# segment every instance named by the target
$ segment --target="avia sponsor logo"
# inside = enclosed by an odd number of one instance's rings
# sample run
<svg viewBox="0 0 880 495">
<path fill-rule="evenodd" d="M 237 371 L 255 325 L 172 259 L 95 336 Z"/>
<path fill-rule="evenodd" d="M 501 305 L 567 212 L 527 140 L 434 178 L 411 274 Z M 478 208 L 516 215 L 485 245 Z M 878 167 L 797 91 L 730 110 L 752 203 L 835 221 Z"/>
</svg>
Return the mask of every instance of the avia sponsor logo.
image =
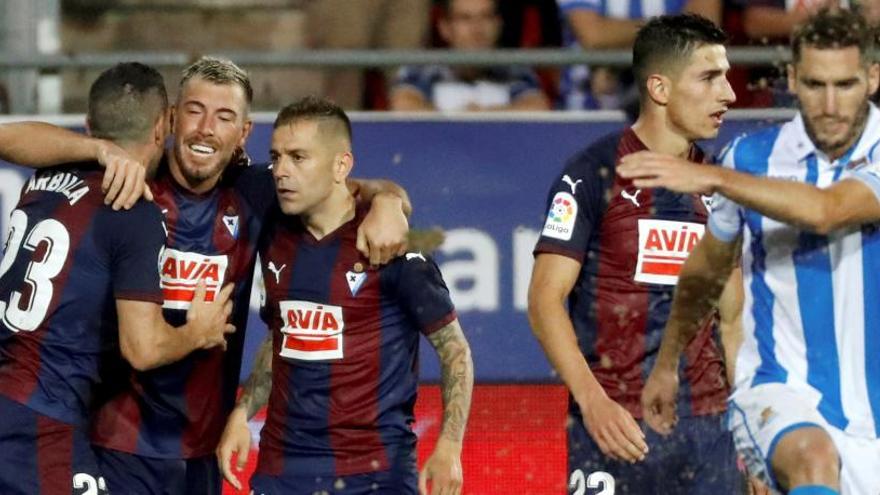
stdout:
<svg viewBox="0 0 880 495">
<path fill-rule="evenodd" d="M 547 237 L 563 240 L 570 240 L 572 236 L 578 210 L 578 206 L 577 202 L 573 196 L 566 192 L 558 192 L 553 198 L 543 230 L 543 235 Z"/>
<path fill-rule="evenodd" d="M 339 359 L 343 358 L 343 337 L 344 323 L 342 307 L 303 301 L 281 301 L 279 304 L 280 314 L 283 324 L 281 330 L 283 337 L 280 356 L 294 359 L 311 361 Z"/>
<path fill-rule="evenodd" d="M 192 300 L 197 283 L 200 279 L 204 279 L 206 286 L 206 301 L 213 301 L 216 297 L 223 284 L 228 263 L 226 255 L 209 256 L 196 253 L 184 252 L 166 247 L 160 260 L 160 276 L 164 299 L 163 307 L 173 309 L 188 309 Z"/>
<path fill-rule="evenodd" d="M 705 226 L 697 223 L 648 219 L 640 219 L 638 224 L 639 228 L 639 249 L 637 265 L 634 279 L 639 282 L 667 285 L 675 285 L 682 266 L 691 251 L 704 234 Z"/>
</svg>

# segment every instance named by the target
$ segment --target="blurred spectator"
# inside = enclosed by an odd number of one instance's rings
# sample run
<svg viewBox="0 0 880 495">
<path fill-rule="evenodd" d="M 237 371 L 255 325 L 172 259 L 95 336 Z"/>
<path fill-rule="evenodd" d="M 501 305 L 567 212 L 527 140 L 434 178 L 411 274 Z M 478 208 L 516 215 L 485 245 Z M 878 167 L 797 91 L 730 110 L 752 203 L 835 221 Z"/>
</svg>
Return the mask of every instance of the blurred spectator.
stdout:
<svg viewBox="0 0 880 495">
<path fill-rule="evenodd" d="M 545 110 L 549 108 L 548 99 L 541 90 L 535 73 L 530 69 L 519 67 L 491 67 L 487 68 L 432 66 L 414 66 L 401 69 L 390 96 L 392 110 L 404 111 L 425 110 L 457 111 L 464 110 Z M 452 50 L 487 50 L 495 47 L 500 36 L 502 25 L 496 0 L 449 0 L 442 3 L 438 28 L 441 36 Z"/>
<path fill-rule="evenodd" d="M 866 20 L 869 24 L 875 28 L 880 27 L 880 0 L 858 0 L 855 5 L 859 12 Z"/>
<path fill-rule="evenodd" d="M 308 0 L 307 12 L 310 46 L 321 49 L 367 49 L 372 48 L 395 49 L 418 49 L 424 46 L 429 28 L 431 0 Z M 359 70 L 324 71 L 323 94 L 347 110 L 362 108 L 364 96 L 364 72 Z"/>
<path fill-rule="evenodd" d="M 6 114 L 10 113 L 10 106 L 9 95 L 6 86 L 0 82 L 0 114 Z"/>
<path fill-rule="evenodd" d="M 557 0 L 564 19 L 563 42 L 564 46 L 579 47 L 588 50 L 599 49 L 630 48 L 635 38 L 636 32 L 645 19 L 659 15 L 687 12 L 697 13 L 720 25 L 722 7 L 721 0 Z M 595 67 L 591 70 L 585 66 L 572 66 L 563 72 L 560 88 L 561 106 L 567 109 L 611 109 L 622 108 L 629 100 L 637 97 L 636 92 L 631 86 L 630 77 L 608 67 Z"/>
<path fill-rule="evenodd" d="M 849 6 L 848 0 L 740 0 L 744 6 L 743 19 L 745 33 L 753 40 L 769 43 L 778 43 L 787 44 L 788 38 L 794 27 L 802 23 L 815 12 L 824 8 L 832 9 Z"/>
</svg>

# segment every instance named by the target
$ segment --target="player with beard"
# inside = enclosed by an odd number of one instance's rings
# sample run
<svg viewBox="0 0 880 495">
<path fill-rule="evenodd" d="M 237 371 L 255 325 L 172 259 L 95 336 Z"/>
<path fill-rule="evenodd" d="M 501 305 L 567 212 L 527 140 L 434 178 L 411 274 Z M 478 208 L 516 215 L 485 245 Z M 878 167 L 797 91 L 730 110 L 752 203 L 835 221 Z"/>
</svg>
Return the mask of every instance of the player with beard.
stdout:
<svg viewBox="0 0 880 495">
<path fill-rule="evenodd" d="M 165 493 L 220 494 L 222 482 L 214 453 L 228 414 L 234 405 L 239 378 L 258 237 L 268 212 L 276 200 L 270 171 L 264 166 L 230 166 L 236 152 L 242 149 L 252 126 L 248 113 L 253 94 L 247 73 L 229 61 L 205 57 L 185 69 L 172 115 L 173 143 L 150 186 L 153 198 L 164 214 L 169 236 L 160 266 L 166 320 L 174 325 L 183 324 L 197 280 L 206 280 L 208 301 L 223 283 L 234 283 L 232 322 L 238 331 L 228 337 L 228 349 L 197 352 L 184 360 L 146 373 L 134 373 L 103 391 L 106 401 L 92 417 L 92 440 L 97 449 L 100 466 L 112 492 L 139 494 Z M 121 155 L 112 147 L 54 127 L 37 124 L 23 124 L 17 127 L 5 126 L 0 136 L 17 144 L 4 155 L 15 162 L 45 165 L 57 160 L 110 158 Z M 387 260 L 401 250 L 406 229 L 399 189 L 383 182 L 361 181 L 353 185 L 362 198 L 371 199 L 373 207 L 359 230 L 358 245 L 374 263 Z M 115 167 L 105 181 L 124 207 L 137 190 L 137 175 Z M 392 193 L 378 192 L 391 187 Z M 119 181 L 119 177 L 136 180 Z"/>
<path fill-rule="evenodd" d="M 642 395 L 649 425 L 665 433 L 675 424 L 679 355 L 693 336 L 702 315 L 710 308 L 741 252 L 747 295 L 743 316 L 744 342 L 737 357 L 735 390 L 731 398 L 730 427 L 751 471 L 776 489 L 792 495 L 873 494 L 880 492 L 880 316 L 877 303 L 880 296 L 880 229 L 880 111 L 868 101 L 880 83 L 880 69 L 874 60 L 874 34 L 857 14 L 847 11 L 818 13 L 792 36 L 793 61 L 788 67 L 788 83 L 801 109 L 792 121 L 744 135 L 734 141 L 722 155 L 724 167 L 696 167 L 674 157 L 648 153 L 627 156 L 618 170 L 638 187 L 661 187 L 685 193 L 716 194 L 707 232 L 683 268 L 659 356 Z"/>
</svg>

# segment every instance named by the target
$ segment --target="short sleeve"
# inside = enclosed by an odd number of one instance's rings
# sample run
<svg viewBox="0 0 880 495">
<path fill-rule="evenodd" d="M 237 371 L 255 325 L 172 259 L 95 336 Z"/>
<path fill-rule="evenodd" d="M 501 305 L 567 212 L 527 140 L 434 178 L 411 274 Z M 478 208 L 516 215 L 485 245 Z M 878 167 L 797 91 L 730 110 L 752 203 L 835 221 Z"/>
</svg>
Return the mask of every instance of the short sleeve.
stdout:
<svg viewBox="0 0 880 495">
<path fill-rule="evenodd" d="M 708 223 L 708 227 L 713 236 L 719 240 L 728 243 L 733 242 L 741 235 L 744 225 L 744 212 L 741 206 L 720 194 L 716 193 L 712 198 Z M 730 169 L 735 169 L 734 157 L 738 140 L 727 146 L 718 158 L 723 166 Z"/>
<path fill-rule="evenodd" d="M 457 316 L 449 292 L 438 267 L 431 257 L 418 253 L 408 253 L 394 262 L 400 264 L 397 285 L 397 297 L 402 308 L 413 320 L 423 334 L 428 335 L 440 329 L 454 320 Z"/>
<path fill-rule="evenodd" d="M 131 210 L 114 212 L 108 208 L 104 208 L 110 217 L 108 222 L 103 224 L 109 229 L 103 235 L 113 243 L 109 246 L 114 297 L 120 299 L 147 301 L 161 304 L 163 300 L 159 275 L 159 261 L 166 239 L 162 215 L 154 204 L 140 200 Z"/>
<path fill-rule="evenodd" d="M 841 178 L 853 179 L 863 183 L 870 188 L 880 202 L 880 161 L 875 160 L 854 170 L 845 172 L 844 173 Z"/>
<path fill-rule="evenodd" d="M 545 222 L 534 254 L 547 253 L 559 254 L 583 262 L 591 237 L 601 222 L 605 184 L 602 174 L 603 167 L 592 162 L 583 153 L 578 155 L 569 162 L 562 173 L 552 184 L 547 197 Z M 615 172 L 609 165 L 604 167 L 605 175 L 612 178 Z"/>
<path fill-rule="evenodd" d="M 431 91 L 432 81 L 426 76 L 424 68 L 412 66 L 406 66 L 399 69 L 394 84 L 394 88 L 403 87 L 414 89 L 421 93 L 426 100 L 430 100 L 431 96 Z"/>
<path fill-rule="evenodd" d="M 530 69 L 523 67 L 517 67 L 512 69 L 512 75 L 510 89 L 511 102 L 526 94 L 536 91 L 541 91 L 540 84 L 536 74 Z"/>
</svg>

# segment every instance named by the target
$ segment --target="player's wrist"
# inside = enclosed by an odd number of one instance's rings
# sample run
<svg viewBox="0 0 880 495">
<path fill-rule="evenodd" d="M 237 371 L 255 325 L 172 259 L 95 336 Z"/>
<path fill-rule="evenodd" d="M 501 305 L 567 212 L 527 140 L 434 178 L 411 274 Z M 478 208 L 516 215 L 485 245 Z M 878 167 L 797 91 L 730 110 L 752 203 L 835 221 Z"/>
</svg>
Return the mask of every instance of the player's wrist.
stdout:
<svg viewBox="0 0 880 495">
<path fill-rule="evenodd" d="M 435 447 L 435 452 L 444 452 L 458 456 L 462 455 L 461 454 L 463 444 L 462 439 L 457 439 L 451 438 L 447 434 L 441 433 L 440 437 L 439 437 Z"/>
</svg>

